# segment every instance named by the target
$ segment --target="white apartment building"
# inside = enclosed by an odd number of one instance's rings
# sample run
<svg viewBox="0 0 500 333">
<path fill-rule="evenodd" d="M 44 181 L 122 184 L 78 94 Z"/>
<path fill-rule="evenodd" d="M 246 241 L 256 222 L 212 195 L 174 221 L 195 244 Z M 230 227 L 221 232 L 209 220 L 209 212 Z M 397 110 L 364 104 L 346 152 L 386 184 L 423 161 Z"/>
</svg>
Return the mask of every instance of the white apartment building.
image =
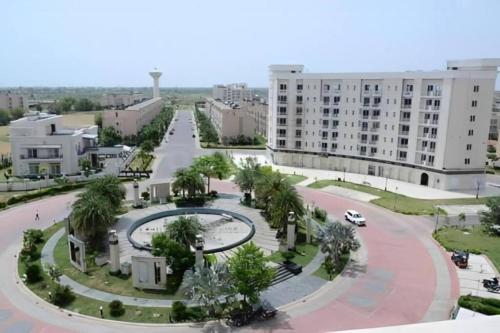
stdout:
<svg viewBox="0 0 500 333">
<path fill-rule="evenodd" d="M 124 108 L 139 103 L 144 100 L 143 94 L 138 92 L 131 92 L 127 93 L 111 93 L 103 94 L 100 100 L 100 104 L 104 107 L 109 108 Z"/>
<path fill-rule="evenodd" d="M 254 133 L 259 134 L 267 138 L 267 125 L 268 105 L 265 100 L 257 100 L 253 99 L 255 100 L 244 101 L 240 104 L 240 108 L 246 112 L 253 121 L 255 126 Z"/>
<path fill-rule="evenodd" d="M 230 104 L 233 103 L 239 104 L 244 100 L 252 100 L 252 92 L 245 83 L 234 83 L 227 85 L 213 85 L 212 97 L 217 100 Z"/>
<path fill-rule="evenodd" d="M 16 94 L 12 93 L 9 91 L 3 91 L 5 92 L 0 92 L 0 109 L 7 110 L 12 110 L 18 108 L 27 110 L 28 108 L 28 101 L 26 96 L 20 94 Z"/>
<path fill-rule="evenodd" d="M 486 155 L 486 147 L 494 88 L 500 59 L 474 59 L 468 60 L 448 61 L 446 70 L 425 72 L 421 71 L 393 73 L 304 73 L 302 65 L 270 65 L 268 141 L 268 155 L 277 164 L 343 171 L 380 176 L 443 189 L 471 189 L 484 185 L 484 171 Z"/>
<path fill-rule="evenodd" d="M 494 94 L 492 111 L 490 123 L 489 136 L 489 140 L 496 141 L 498 141 L 498 137 L 500 130 L 500 120 L 499 122 L 500 114 L 500 91 L 496 91 Z"/>
<path fill-rule="evenodd" d="M 31 112 L 24 117 L 11 122 L 9 128 L 13 170 L 13 176 L 23 177 L 49 174 L 50 175 L 73 175 L 81 172 L 80 159 L 90 159 L 93 165 L 97 165 L 97 126 L 92 126 L 85 128 L 76 129 L 62 128 L 62 116 L 51 114 L 35 112 Z"/>
<path fill-rule="evenodd" d="M 206 101 L 203 111 L 204 113 L 214 126 L 221 141 L 223 137 L 231 138 L 240 135 L 251 137 L 255 136 L 256 128 L 256 124 L 255 119 L 252 118 L 245 108 L 241 108 L 235 105 L 227 105 L 215 99 L 209 98 Z"/>
</svg>

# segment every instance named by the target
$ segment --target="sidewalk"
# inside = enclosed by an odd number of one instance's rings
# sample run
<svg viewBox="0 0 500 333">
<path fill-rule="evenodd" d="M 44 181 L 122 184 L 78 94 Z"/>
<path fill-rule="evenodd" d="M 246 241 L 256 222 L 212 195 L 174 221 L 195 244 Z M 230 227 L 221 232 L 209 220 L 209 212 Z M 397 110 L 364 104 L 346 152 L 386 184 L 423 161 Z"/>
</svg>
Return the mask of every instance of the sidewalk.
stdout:
<svg viewBox="0 0 500 333">
<path fill-rule="evenodd" d="M 419 199 L 442 199 L 471 198 L 475 195 L 465 193 L 446 191 L 392 179 L 383 177 L 373 176 L 339 171 L 294 167 L 271 164 L 267 159 L 264 153 L 260 154 L 247 154 L 234 152 L 233 157 L 236 164 L 239 164 L 241 158 L 252 157 L 257 158 L 258 162 L 263 165 L 271 165 L 273 169 L 282 172 L 280 173 L 302 175 L 308 177 L 308 180 L 298 184 L 299 186 L 308 185 L 316 180 L 333 179 L 340 179 L 353 183 L 366 185 L 383 190 L 387 186 L 387 190 L 396 193 Z"/>
</svg>

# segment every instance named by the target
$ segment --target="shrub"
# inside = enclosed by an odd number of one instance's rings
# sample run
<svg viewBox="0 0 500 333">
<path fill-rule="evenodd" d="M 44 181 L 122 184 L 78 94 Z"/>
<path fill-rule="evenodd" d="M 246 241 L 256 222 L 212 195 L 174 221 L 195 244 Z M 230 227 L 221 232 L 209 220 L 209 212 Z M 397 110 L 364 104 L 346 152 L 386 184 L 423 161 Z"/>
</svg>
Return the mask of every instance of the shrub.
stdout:
<svg viewBox="0 0 500 333">
<path fill-rule="evenodd" d="M 28 237 L 30 237 L 32 241 L 36 244 L 39 244 L 43 242 L 43 231 L 39 229 L 29 229 L 25 231 L 25 235 Z"/>
<path fill-rule="evenodd" d="M 315 218 L 323 222 L 325 222 L 327 217 L 327 212 L 325 210 L 318 207 L 315 207 L 313 213 Z"/>
<path fill-rule="evenodd" d="M 42 272 L 40 266 L 36 264 L 26 264 L 25 269 L 26 279 L 28 283 L 35 283 L 40 281 L 43 280 Z"/>
<path fill-rule="evenodd" d="M 117 317 L 121 316 L 125 313 L 125 309 L 122 302 L 119 300 L 113 300 L 113 301 L 108 304 L 110 315 L 113 317 Z"/>
<path fill-rule="evenodd" d="M 172 319 L 177 322 L 185 321 L 189 319 L 189 314 L 188 310 L 186 306 L 183 302 L 179 301 L 174 301 L 172 304 Z"/>
<path fill-rule="evenodd" d="M 52 295 L 52 303 L 60 307 L 63 307 L 71 303 L 75 298 L 75 296 L 71 290 L 72 289 L 68 286 L 62 286 L 58 283 L 54 289 L 53 288 Z"/>
<path fill-rule="evenodd" d="M 469 296 L 461 296 L 458 302 L 459 306 L 478 312 L 488 315 L 500 315 L 500 300 L 489 298 L 484 298 L 473 296 L 467 295 Z"/>
<path fill-rule="evenodd" d="M 207 317 L 207 313 L 205 309 L 201 307 L 197 306 L 198 307 L 194 307 L 188 308 L 188 318 L 193 321 L 202 321 Z"/>
<path fill-rule="evenodd" d="M 286 260 L 284 261 L 289 261 L 295 257 L 295 254 L 293 252 L 289 251 L 285 252 L 281 252 L 281 256 Z"/>
<path fill-rule="evenodd" d="M 150 193 L 146 191 L 145 191 L 141 193 L 141 197 L 146 201 L 148 201 L 150 198 Z"/>
</svg>

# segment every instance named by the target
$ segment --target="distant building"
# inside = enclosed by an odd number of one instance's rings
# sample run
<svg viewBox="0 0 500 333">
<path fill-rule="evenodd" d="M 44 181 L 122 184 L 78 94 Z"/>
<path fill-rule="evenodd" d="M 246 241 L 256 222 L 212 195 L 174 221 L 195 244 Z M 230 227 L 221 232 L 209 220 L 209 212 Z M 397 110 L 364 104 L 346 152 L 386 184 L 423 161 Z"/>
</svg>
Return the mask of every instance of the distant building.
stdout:
<svg viewBox="0 0 500 333">
<path fill-rule="evenodd" d="M 500 91 L 496 91 L 494 95 L 493 102 L 491 118 L 490 123 L 489 136 L 489 140 L 498 141 L 498 138 L 500 130 Z"/>
<path fill-rule="evenodd" d="M 9 127 L 13 172 L 14 176 L 23 177 L 49 174 L 50 175 L 73 175 L 81 172 L 80 161 L 84 159 L 90 160 L 93 165 L 97 165 L 97 126 L 75 129 L 63 128 L 62 123 L 62 116 L 51 114 L 35 112 L 31 112 L 24 117 L 11 122 Z"/>
<path fill-rule="evenodd" d="M 9 91 L 0 91 L 0 109 L 8 110 L 12 110 L 18 108 L 26 110 L 28 109 L 28 100 L 26 96 L 20 94 L 16 94 L 12 93 Z"/>
<path fill-rule="evenodd" d="M 221 102 L 229 104 L 234 103 L 240 103 L 246 100 L 251 100 L 253 96 L 252 97 L 252 92 L 245 83 L 235 83 L 227 85 L 214 85 L 213 88 L 212 95 L 213 99 L 223 101 Z"/>
<path fill-rule="evenodd" d="M 267 116 L 269 111 L 267 102 L 263 99 L 255 100 L 256 99 L 249 101 L 243 101 L 240 106 L 240 109 L 248 114 L 251 119 L 253 119 L 255 128 L 254 133 L 259 134 L 267 138 L 267 122 L 268 118 Z"/>
<path fill-rule="evenodd" d="M 103 128 L 111 127 L 117 130 L 122 137 L 129 136 L 136 136 L 144 126 L 148 124 L 160 113 L 164 106 L 164 102 L 160 96 L 159 91 L 159 78 L 163 74 L 156 69 L 148 74 L 152 77 L 154 82 L 153 89 L 153 98 L 128 107 L 124 110 L 107 110 L 103 112 Z"/>
<path fill-rule="evenodd" d="M 140 103 L 144 100 L 143 94 L 138 92 L 130 92 L 128 93 L 107 93 L 102 96 L 100 100 L 101 107 L 110 108 L 118 108 L 123 109 L 130 106 Z"/>
<path fill-rule="evenodd" d="M 209 97 L 206 101 L 203 111 L 210 120 L 214 126 L 220 139 L 224 137 L 230 138 L 231 137 L 236 137 L 240 135 L 251 137 L 255 136 L 256 127 L 256 123 L 255 121 L 246 110 L 241 108 L 237 104 L 228 105 Z"/>
<path fill-rule="evenodd" d="M 163 98 L 157 97 L 158 98 L 153 98 L 132 106 L 127 107 L 125 110 L 107 110 L 103 112 L 103 128 L 112 127 L 118 131 L 122 137 L 137 135 L 144 126 L 148 124 L 160 113 L 164 106 Z"/>
<path fill-rule="evenodd" d="M 484 172 L 486 156 L 486 145 L 491 115 L 491 106 L 500 59 L 473 59 L 467 60 L 448 61 L 446 71 L 411 71 L 395 73 L 304 73 L 302 65 L 270 65 L 268 140 L 268 153 L 274 164 L 335 170 L 386 177 L 441 189 L 470 189 L 484 186 Z"/>
</svg>

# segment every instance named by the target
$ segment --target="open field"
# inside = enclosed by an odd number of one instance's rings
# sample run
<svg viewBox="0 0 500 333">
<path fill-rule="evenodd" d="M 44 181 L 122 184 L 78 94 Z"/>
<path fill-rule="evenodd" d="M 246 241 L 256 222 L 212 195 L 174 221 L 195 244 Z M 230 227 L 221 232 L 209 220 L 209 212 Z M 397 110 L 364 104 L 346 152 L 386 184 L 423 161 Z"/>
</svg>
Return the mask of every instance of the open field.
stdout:
<svg viewBox="0 0 500 333">
<path fill-rule="evenodd" d="M 485 204 L 488 198 L 481 198 L 477 199 L 473 198 L 447 199 L 436 199 L 434 200 L 418 199 L 387 191 L 382 190 L 364 185 L 357 184 L 335 180 L 320 180 L 308 185 L 308 187 L 318 189 L 328 186 L 335 186 L 363 192 L 374 195 L 380 198 L 369 201 L 372 203 L 402 214 L 415 215 L 431 215 L 435 213 L 435 205 L 470 205 Z"/>
</svg>

